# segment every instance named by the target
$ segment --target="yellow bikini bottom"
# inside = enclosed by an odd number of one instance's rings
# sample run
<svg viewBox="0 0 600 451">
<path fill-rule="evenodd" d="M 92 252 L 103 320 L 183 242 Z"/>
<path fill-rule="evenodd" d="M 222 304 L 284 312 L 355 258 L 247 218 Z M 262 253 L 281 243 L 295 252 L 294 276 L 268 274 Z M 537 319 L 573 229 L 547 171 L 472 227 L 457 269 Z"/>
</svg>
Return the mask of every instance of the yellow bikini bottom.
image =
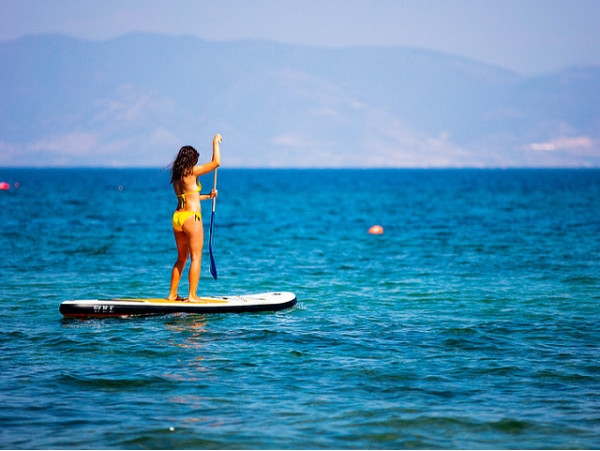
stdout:
<svg viewBox="0 0 600 451">
<path fill-rule="evenodd" d="M 175 211 L 172 220 L 172 225 L 174 230 L 179 232 L 183 231 L 183 226 L 187 219 L 195 215 L 197 220 L 202 221 L 201 213 L 197 212 L 187 211 Z"/>
</svg>

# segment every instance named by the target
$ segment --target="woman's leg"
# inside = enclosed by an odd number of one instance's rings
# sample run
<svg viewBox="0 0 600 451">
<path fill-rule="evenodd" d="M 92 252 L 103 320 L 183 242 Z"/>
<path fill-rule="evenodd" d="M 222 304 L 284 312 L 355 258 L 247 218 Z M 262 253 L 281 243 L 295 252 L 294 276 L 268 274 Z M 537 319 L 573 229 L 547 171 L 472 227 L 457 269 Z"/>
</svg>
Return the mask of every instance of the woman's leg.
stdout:
<svg viewBox="0 0 600 451">
<path fill-rule="evenodd" d="M 188 301 L 194 301 L 199 300 L 196 293 L 201 270 L 201 263 L 203 244 L 203 228 L 202 221 L 194 217 L 194 220 L 189 220 L 185 222 L 183 229 L 189 244 L 189 250 L 191 258 L 191 263 L 189 271 L 189 290 Z"/>
<path fill-rule="evenodd" d="M 178 298 L 177 291 L 179 282 L 185 266 L 189 253 L 189 246 L 188 239 L 184 232 L 173 231 L 174 233 L 178 255 L 177 260 L 172 270 L 170 294 L 167 299 L 174 300 Z"/>
</svg>

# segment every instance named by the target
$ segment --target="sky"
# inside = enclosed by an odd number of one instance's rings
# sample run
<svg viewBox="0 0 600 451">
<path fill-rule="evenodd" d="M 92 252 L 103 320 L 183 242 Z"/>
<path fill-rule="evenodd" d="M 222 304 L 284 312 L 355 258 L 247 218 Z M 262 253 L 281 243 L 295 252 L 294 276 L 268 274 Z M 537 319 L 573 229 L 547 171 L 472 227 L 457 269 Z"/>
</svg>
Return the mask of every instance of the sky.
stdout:
<svg viewBox="0 0 600 451">
<path fill-rule="evenodd" d="M 321 47 L 376 46 L 392 46 L 413 47 L 443 52 L 505 68 L 526 75 L 538 75 L 573 65 L 600 64 L 600 0 L 291 0 L 34 0 L 0 0 L 0 41 L 11 41 L 30 34 L 59 33 L 78 38 L 94 40 L 107 40 L 131 32 L 154 32 L 172 35 L 189 35 L 211 41 L 259 39 Z"/>
</svg>

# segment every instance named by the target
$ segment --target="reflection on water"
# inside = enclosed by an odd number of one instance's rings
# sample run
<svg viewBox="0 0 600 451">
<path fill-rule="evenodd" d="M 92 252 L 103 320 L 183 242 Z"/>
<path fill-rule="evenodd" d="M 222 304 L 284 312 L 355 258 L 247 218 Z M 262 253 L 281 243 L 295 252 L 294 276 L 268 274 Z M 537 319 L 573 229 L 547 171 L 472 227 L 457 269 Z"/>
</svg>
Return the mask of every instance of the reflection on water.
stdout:
<svg viewBox="0 0 600 451">
<path fill-rule="evenodd" d="M 167 343 L 165 344 L 185 348 L 202 348 L 205 340 L 205 336 L 207 332 L 207 328 L 206 317 L 203 315 L 199 316 L 195 315 L 184 315 L 175 316 L 175 321 L 166 324 L 166 327 L 172 331 L 180 333 L 172 337 L 182 336 L 182 342 L 177 342 Z M 180 321 L 176 319 L 181 318 Z"/>
<path fill-rule="evenodd" d="M 185 396 L 181 395 L 170 397 L 167 399 L 170 404 L 179 406 L 183 411 L 198 414 L 215 413 L 215 409 L 211 407 L 211 401 L 209 398 L 191 394 Z M 187 414 L 183 419 L 169 418 L 167 419 L 171 422 L 175 422 L 182 421 L 186 423 L 203 423 L 207 426 L 217 427 L 223 425 L 223 420 L 212 418 L 208 416 L 197 416 L 187 417 Z"/>
<path fill-rule="evenodd" d="M 190 315 L 182 314 L 173 316 L 171 321 L 165 324 L 166 328 L 170 331 L 169 340 L 161 344 L 182 350 L 177 353 L 177 362 L 180 364 L 171 370 L 175 371 L 164 375 L 168 379 L 183 383 L 177 395 L 168 397 L 166 401 L 182 415 L 178 418 L 167 418 L 170 422 L 201 423 L 207 426 L 216 427 L 223 424 L 222 420 L 210 416 L 217 412 L 211 405 L 211 400 L 206 397 L 195 394 L 217 379 L 211 375 L 211 369 L 205 360 L 206 348 L 210 341 L 211 333 L 207 325 L 207 321 L 205 315 Z"/>
<path fill-rule="evenodd" d="M 208 331 L 206 319 L 205 315 L 174 315 L 171 322 L 165 324 L 166 328 L 175 333 L 169 334 L 169 340 L 161 343 L 163 346 L 179 348 L 186 351 L 177 353 L 177 361 L 181 363 L 180 369 L 181 371 L 175 374 L 167 374 L 164 376 L 172 380 L 187 381 L 205 381 L 210 379 L 208 376 L 209 370 L 204 363 L 205 357 L 202 351 L 205 347 L 208 339 Z"/>
</svg>

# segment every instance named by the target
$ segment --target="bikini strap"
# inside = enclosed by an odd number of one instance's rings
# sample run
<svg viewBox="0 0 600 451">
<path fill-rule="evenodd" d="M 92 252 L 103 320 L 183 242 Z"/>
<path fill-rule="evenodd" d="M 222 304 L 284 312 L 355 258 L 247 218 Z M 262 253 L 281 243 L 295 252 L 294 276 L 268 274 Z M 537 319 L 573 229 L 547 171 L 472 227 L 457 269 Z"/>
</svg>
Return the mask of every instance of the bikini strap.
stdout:
<svg viewBox="0 0 600 451">
<path fill-rule="evenodd" d="M 183 208 L 186 201 L 186 195 L 187 195 L 195 193 L 200 192 L 202 188 L 201 184 L 198 184 L 198 186 L 197 190 L 191 191 L 193 192 L 184 193 L 177 195 L 178 199 L 179 197 L 181 201 L 180 203 L 180 207 Z"/>
</svg>

